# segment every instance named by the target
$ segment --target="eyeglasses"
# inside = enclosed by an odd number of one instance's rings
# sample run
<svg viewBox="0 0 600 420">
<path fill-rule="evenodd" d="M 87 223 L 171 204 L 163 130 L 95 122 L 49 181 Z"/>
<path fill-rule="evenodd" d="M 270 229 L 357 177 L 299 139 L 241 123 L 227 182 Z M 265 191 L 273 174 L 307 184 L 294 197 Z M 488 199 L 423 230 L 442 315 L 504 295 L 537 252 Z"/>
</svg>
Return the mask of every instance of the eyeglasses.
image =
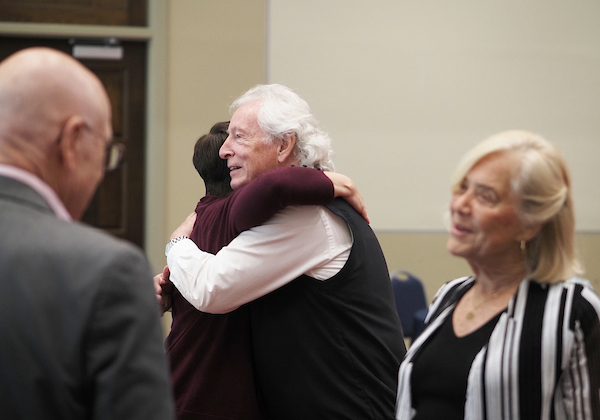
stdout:
<svg viewBox="0 0 600 420">
<path fill-rule="evenodd" d="M 114 170 L 118 168 L 120 164 L 126 148 L 123 143 L 117 143 L 111 140 L 106 146 L 105 155 L 105 159 L 104 166 L 105 172 L 109 172 Z M 97 135 L 88 123 L 84 123 L 84 129 L 88 130 L 95 138 Z M 59 142 L 62 135 L 62 129 L 59 135 Z"/>
<path fill-rule="evenodd" d="M 106 146 L 105 161 L 105 171 L 107 172 L 115 170 L 120 164 L 126 148 L 124 144 L 120 143 L 111 142 Z"/>
</svg>

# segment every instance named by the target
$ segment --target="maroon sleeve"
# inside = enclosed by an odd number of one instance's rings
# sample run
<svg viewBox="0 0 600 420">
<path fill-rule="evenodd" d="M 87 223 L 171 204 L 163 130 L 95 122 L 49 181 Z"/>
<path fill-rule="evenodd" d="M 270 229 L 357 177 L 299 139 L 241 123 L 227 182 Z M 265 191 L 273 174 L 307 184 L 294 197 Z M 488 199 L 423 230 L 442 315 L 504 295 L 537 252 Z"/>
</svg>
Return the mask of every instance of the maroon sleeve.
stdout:
<svg viewBox="0 0 600 420">
<path fill-rule="evenodd" d="M 236 195 L 235 200 L 231 207 L 230 220 L 234 228 L 240 232 L 259 225 L 267 221 L 277 212 L 290 205 L 328 205 L 334 200 L 334 187 L 330 179 L 320 170 L 302 167 L 287 167 L 273 170 L 262 174 L 239 191 Z"/>
</svg>

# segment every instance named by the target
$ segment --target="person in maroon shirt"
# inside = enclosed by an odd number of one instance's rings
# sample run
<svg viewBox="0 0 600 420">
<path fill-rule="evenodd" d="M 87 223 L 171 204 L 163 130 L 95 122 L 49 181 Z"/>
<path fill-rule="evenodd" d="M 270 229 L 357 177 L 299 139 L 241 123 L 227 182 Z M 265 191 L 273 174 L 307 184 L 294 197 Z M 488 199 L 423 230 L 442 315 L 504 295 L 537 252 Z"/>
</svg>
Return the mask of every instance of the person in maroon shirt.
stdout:
<svg viewBox="0 0 600 420">
<path fill-rule="evenodd" d="M 163 284 L 164 299 L 159 299 L 164 309 L 171 305 L 166 293 L 171 292 L 173 324 L 166 343 L 176 404 L 178 420 L 251 420 L 260 418 L 254 382 L 248 307 L 243 306 L 228 314 L 216 315 L 199 312 L 176 291 Z M 206 194 L 198 203 L 194 214 L 196 218 L 190 238 L 204 251 L 215 253 L 225 246 L 242 231 L 263 223 L 280 210 L 289 205 L 323 205 L 331 203 L 336 195 L 345 195 L 365 217 L 364 205 L 351 180 L 343 175 L 330 173 L 328 175 L 317 169 L 298 167 L 282 168 L 265 173 L 243 188 L 231 192 L 228 164 L 218 156 L 219 149 L 227 137 L 228 122 L 214 124 L 209 133 L 201 137 L 195 145 L 193 163 L 206 186 Z M 162 293 L 159 285 L 157 292 Z"/>
</svg>

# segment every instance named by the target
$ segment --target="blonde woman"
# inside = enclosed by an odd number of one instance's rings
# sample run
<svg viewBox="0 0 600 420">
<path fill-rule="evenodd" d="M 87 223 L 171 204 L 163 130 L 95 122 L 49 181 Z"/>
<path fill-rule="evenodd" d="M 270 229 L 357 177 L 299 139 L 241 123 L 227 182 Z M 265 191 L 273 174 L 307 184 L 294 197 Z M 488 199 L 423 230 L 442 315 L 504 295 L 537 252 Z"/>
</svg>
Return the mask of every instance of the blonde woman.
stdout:
<svg viewBox="0 0 600 420">
<path fill-rule="evenodd" d="M 520 131 L 509 131 L 488 138 L 467 153 L 460 164 L 453 180 L 450 207 L 450 235 L 446 246 L 451 254 L 466 259 L 474 274 L 449 282 L 438 291 L 429 311 L 426 328 L 412 346 L 400 368 L 396 419 L 509 419 L 513 420 L 554 419 L 600 419 L 600 300 L 587 282 L 579 278 L 581 269 L 575 255 L 573 206 L 569 173 L 564 159 L 556 147 L 536 134 Z"/>
</svg>

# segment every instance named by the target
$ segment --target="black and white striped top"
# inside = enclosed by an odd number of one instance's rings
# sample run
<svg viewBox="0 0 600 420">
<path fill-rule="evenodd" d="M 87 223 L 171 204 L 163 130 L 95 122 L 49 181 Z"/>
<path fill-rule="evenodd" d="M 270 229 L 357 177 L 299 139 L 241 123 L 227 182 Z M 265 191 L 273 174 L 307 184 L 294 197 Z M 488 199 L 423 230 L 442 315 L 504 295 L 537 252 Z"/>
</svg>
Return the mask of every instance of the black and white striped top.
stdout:
<svg viewBox="0 0 600 420">
<path fill-rule="evenodd" d="M 501 315 L 488 342 L 475 357 L 469 372 L 465 408 L 465 420 L 559 420 L 564 419 L 583 420 L 600 419 L 600 299 L 586 280 L 573 278 L 557 284 L 545 284 L 524 279 L 505 311 Z M 438 291 L 430 308 L 426 328 L 411 346 L 400 368 L 396 410 L 396 420 L 410 420 L 414 411 L 411 406 L 411 382 L 412 360 L 429 338 L 440 326 L 461 297 L 474 282 L 474 277 L 463 277 L 447 283 Z"/>
</svg>

